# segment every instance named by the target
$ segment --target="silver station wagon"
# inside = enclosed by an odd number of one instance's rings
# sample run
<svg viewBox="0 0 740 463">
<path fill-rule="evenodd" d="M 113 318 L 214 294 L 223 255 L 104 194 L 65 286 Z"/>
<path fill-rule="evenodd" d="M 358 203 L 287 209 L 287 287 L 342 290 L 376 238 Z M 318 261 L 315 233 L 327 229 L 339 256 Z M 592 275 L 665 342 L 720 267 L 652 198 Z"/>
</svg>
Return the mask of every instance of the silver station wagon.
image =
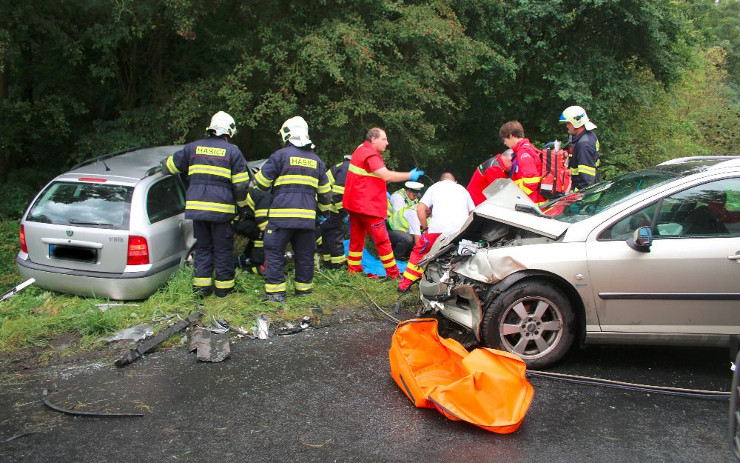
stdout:
<svg viewBox="0 0 740 463">
<path fill-rule="evenodd" d="M 516 353 L 531 367 L 547 367 L 561 358 L 574 343 L 603 343 L 724 346 L 740 334 L 740 157 L 694 157 L 673 160 L 654 167 L 633 172 L 560 198 L 539 209 L 508 179 L 498 180 L 485 191 L 488 200 L 478 206 L 458 233 L 437 241 L 422 264 L 428 264 L 419 284 L 421 298 L 426 310 L 438 313 L 473 332 L 483 345 Z"/>
<path fill-rule="evenodd" d="M 34 278 L 38 286 L 46 289 L 85 296 L 123 300 L 143 299 L 155 292 L 190 254 L 194 246 L 192 222 L 185 219 L 185 188 L 181 177 L 162 175 L 159 163 L 182 146 L 166 146 L 112 153 L 81 163 L 51 181 L 36 197 L 22 218 L 20 231 L 21 249 L 16 259 L 19 272 L 24 279 Z"/>
</svg>

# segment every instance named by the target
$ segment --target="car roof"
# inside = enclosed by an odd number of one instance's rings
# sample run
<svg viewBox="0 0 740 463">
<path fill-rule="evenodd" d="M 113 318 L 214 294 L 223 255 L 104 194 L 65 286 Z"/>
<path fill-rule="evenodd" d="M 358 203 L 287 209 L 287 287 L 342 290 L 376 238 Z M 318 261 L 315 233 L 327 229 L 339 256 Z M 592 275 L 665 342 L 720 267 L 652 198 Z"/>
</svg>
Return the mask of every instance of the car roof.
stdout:
<svg viewBox="0 0 740 463">
<path fill-rule="evenodd" d="M 673 159 L 660 164 L 657 166 L 679 166 L 687 171 L 713 170 L 737 167 L 740 167 L 740 156 L 694 156 L 692 157 L 685 157 Z"/>
<path fill-rule="evenodd" d="M 159 166 L 161 162 L 184 145 L 171 145 L 156 147 L 130 149 L 104 155 L 82 162 L 57 178 L 58 179 L 71 179 L 81 176 L 93 176 L 97 177 L 139 180 L 153 174 Z"/>
</svg>

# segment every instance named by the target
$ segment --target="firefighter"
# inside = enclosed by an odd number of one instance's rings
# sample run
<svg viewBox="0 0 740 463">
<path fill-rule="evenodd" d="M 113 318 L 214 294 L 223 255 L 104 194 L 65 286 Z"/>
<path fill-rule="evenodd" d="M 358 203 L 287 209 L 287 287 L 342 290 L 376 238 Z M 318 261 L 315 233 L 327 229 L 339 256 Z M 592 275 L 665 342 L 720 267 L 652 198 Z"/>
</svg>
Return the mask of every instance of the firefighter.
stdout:
<svg viewBox="0 0 740 463">
<path fill-rule="evenodd" d="M 250 239 L 244 250 L 237 259 L 237 266 L 250 273 L 264 275 L 265 271 L 264 262 L 264 233 L 267 223 L 267 216 L 272 200 L 272 193 L 256 187 L 249 188 L 245 202 L 238 203 L 239 209 L 239 215 L 235 225 L 235 231 Z"/>
<path fill-rule="evenodd" d="M 347 211 L 343 208 L 342 204 L 345 188 L 346 179 L 351 157 L 351 155 L 345 155 L 342 161 L 331 167 L 327 172 L 329 179 L 332 184 L 332 202 L 331 209 L 324 216 L 325 220 L 321 221 L 320 227 L 322 239 L 322 264 L 326 267 L 332 269 L 340 269 L 344 267 L 346 262 L 346 258 L 344 250 L 345 222 L 347 218 Z"/>
<path fill-rule="evenodd" d="M 507 178 L 512 166 L 513 158 L 513 151 L 508 149 L 490 158 L 476 168 L 467 187 L 473 201 L 476 206 L 487 200 L 482 192 L 492 183 L 496 180 L 502 178 Z"/>
<path fill-rule="evenodd" d="M 229 142 L 236 132 L 234 119 L 227 113 L 220 111 L 214 114 L 206 131 L 209 137 L 186 145 L 163 162 L 163 172 L 172 175 L 182 173 L 188 174 L 189 184 L 186 194 L 186 219 L 192 219 L 194 234 L 197 241 L 195 254 L 194 291 L 203 297 L 211 294 L 215 285 L 215 295 L 222 297 L 233 291 L 234 285 L 233 244 L 233 230 L 231 222 L 236 213 L 236 203 L 244 198 L 249 180 L 246 160 L 239 148 Z"/>
<path fill-rule="evenodd" d="M 499 135 L 506 146 L 512 150 L 514 154 L 514 158 L 511 169 L 511 178 L 514 182 L 536 205 L 546 201 L 540 194 L 541 170 L 541 158 L 537 150 L 524 135 L 524 130 L 522 125 L 517 121 L 509 121 L 500 128 Z"/>
<path fill-rule="evenodd" d="M 366 237 L 369 232 L 388 278 L 398 278 L 400 274 L 394 256 L 385 224 L 388 206 L 386 182 L 416 181 L 425 172 L 416 168 L 408 172 L 388 171 L 381 156 L 389 144 L 385 131 L 376 127 L 369 130 L 363 143 L 354 152 L 350 162 L 343 201 L 344 208 L 348 211 L 350 223 L 350 236 L 349 251 L 347 259 L 349 273 L 362 273 L 361 261 Z"/>
<path fill-rule="evenodd" d="M 596 134 L 592 131 L 598 127 L 591 122 L 583 108 L 579 106 L 570 106 L 563 111 L 558 121 L 566 125 L 569 135 L 567 146 L 570 152 L 569 165 L 573 189 L 578 190 L 599 182 L 600 181 L 597 169 L 599 165 L 600 149 L 600 144 Z"/>
<path fill-rule="evenodd" d="M 326 168 L 323 162 L 312 150 L 314 146 L 310 140 L 306 121 L 299 115 L 285 121 L 279 132 L 285 146 L 272 154 L 255 177 L 258 187 L 264 190 L 273 189 L 273 199 L 268 215 L 268 222 L 264 237 L 265 265 L 265 290 L 267 300 L 273 302 L 286 302 L 286 285 L 284 269 L 286 245 L 290 242 L 294 251 L 295 267 L 294 289 L 296 296 L 312 293 L 314 270 L 314 254 L 316 250 L 316 212 L 329 210 L 331 203 L 331 186 L 326 174 Z"/>
<path fill-rule="evenodd" d="M 421 227 L 424 230 L 412 252 L 405 271 L 397 289 L 400 292 L 405 292 L 414 282 L 420 278 L 424 270 L 417 265 L 429 251 L 439 237 L 455 233 L 462 227 L 475 206 L 467 190 L 456 182 L 453 174 L 446 172 L 440 177 L 440 181 L 432 185 L 423 196 L 417 206 L 417 212 Z"/>
<path fill-rule="evenodd" d="M 389 217 L 393 213 L 405 207 L 416 207 L 417 204 L 421 195 L 421 190 L 425 187 L 422 183 L 414 181 L 406 181 L 404 187 L 391 194 L 390 199 L 391 210 L 389 210 Z"/>
</svg>

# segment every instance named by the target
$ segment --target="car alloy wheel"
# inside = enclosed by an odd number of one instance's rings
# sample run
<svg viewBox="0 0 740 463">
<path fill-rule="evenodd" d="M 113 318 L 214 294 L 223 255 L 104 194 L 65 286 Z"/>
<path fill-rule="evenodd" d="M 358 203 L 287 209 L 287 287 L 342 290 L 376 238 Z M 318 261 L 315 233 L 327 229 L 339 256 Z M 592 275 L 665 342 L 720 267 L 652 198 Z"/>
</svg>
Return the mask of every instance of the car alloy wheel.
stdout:
<svg viewBox="0 0 740 463">
<path fill-rule="evenodd" d="M 575 318 L 567 298 L 556 288 L 545 282 L 520 282 L 505 291 L 491 303 L 484 317 L 482 328 L 482 337 L 485 345 L 513 353 L 521 357 L 529 367 L 541 367 L 549 365 L 560 359 L 569 349 L 574 337 L 573 325 Z"/>
</svg>

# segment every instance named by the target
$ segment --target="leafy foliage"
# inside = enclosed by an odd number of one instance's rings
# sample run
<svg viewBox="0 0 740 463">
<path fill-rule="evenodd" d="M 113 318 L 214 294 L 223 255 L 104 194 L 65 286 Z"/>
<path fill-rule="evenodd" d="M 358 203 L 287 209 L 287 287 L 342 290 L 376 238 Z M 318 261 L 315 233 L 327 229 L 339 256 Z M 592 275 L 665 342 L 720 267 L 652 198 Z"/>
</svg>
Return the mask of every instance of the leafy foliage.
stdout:
<svg viewBox="0 0 740 463">
<path fill-rule="evenodd" d="M 401 171 L 420 164 L 433 177 L 446 169 L 465 179 L 477 162 L 502 148 L 495 135 L 502 122 L 520 119 L 532 141 L 541 143 L 566 136 L 556 121 L 564 106 L 583 105 L 598 125 L 608 173 L 630 169 L 654 159 L 707 151 L 724 128 L 736 124 L 739 116 L 728 106 L 721 127 L 685 117 L 661 118 L 649 113 L 651 127 L 665 127 L 661 132 L 642 131 L 647 139 L 681 133 L 674 143 L 632 163 L 625 155 L 636 149 L 627 131 L 634 116 L 624 109 L 663 106 L 687 88 L 686 76 L 701 79 L 693 66 L 704 51 L 720 46 L 725 57 L 707 58 L 720 72 L 711 78 L 718 97 L 737 101 L 737 89 L 723 93 L 728 83 L 737 82 L 737 0 L 709 1 L 665 0 L 438 0 L 424 1 L 376 0 L 239 2 L 174 0 L 142 1 L 73 0 L 12 2 L 0 0 L 3 15 L 0 19 L 0 121 L 5 129 L 0 137 L 0 183 L 12 182 L 11 173 L 27 166 L 41 167 L 28 190 L 35 191 L 53 174 L 82 159 L 132 146 L 180 143 L 200 137 L 212 113 L 224 109 L 234 116 L 240 129 L 234 140 L 251 159 L 263 158 L 279 146 L 275 133 L 284 119 L 299 113 L 308 120 L 317 151 L 329 163 L 354 150 L 370 126 L 384 126 L 391 141 L 388 165 Z M 30 199 L 26 190 L 15 184 L 10 197 Z M 17 216 L 17 206 L 0 211 L 5 216 Z M 690 117 L 702 117 L 698 111 L 689 111 Z"/>
</svg>

